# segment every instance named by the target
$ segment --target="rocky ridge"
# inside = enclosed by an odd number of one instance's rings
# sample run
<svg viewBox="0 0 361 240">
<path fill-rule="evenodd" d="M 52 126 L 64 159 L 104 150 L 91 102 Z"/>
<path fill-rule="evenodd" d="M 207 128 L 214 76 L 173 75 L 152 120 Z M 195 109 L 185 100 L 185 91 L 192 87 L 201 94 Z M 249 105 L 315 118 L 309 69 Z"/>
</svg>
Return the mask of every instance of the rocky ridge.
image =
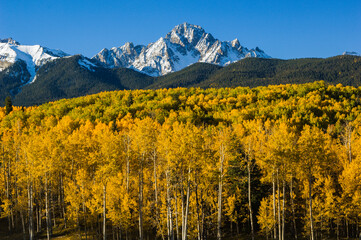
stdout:
<svg viewBox="0 0 361 240">
<path fill-rule="evenodd" d="M 122 67 L 131 68 L 147 74 L 151 76 L 159 76 L 180 70 L 194 63 L 199 62 L 209 63 L 224 66 L 241 59 L 249 57 L 264 58 L 271 58 L 266 53 L 257 47 L 254 49 L 249 49 L 241 45 L 238 39 L 231 41 L 221 41 L 213 37 L 211 33 L 206 33 L 202 27 L 188 23 L 184 23 L 174 27 L 165 37 L 162 37 L 155 42 L 151 43 L 146 46 L 142 45 L 135 45 L 129 42 L 120 47 L 114 47 L 110 49 L 105 48 L 95 55 L 92 59 L 97 61 L 102 65 L 109 68 Z"/>
</svg>

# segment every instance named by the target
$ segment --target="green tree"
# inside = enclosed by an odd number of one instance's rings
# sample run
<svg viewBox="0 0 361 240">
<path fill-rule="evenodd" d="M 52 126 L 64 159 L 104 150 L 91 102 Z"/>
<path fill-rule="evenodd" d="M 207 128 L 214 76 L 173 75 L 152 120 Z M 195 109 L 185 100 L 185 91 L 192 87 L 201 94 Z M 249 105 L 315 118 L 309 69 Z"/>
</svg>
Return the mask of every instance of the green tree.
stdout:
<svg viewBox="0 0 361 240">
<path fill-rule="evenodd" d="M 10 112 L 12 112 L 13 109 L 11 97 L 9 96 L 7 96 L 5 100 L 5 112 L 7 116 Z"/>
</svg>

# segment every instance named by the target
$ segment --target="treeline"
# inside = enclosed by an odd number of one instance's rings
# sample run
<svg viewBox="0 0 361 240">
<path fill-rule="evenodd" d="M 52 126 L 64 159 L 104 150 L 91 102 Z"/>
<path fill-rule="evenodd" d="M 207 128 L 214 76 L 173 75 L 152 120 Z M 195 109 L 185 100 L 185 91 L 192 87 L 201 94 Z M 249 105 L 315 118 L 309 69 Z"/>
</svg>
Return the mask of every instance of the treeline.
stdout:
<svg viewBox="0 0 361 240">
<path fill-rule="evenodd" d="M 218 88 L 233 87 L 252 87 L 285 84 L 299 84 L 323 80 L 328 83 L 335 84 L 339 83 L 350 86 L 361 86 L 361 56 L 339 56 L 323 59 L 312 58 L 287 60 L 275 59 L 247 58 L 223 67 L 205 63 L 196 63 L 179 71 L 155 78 L 128 68 L 110 68 L 97 67 L 90 70 L 78 64 L 84 58 L 78 55 L 67 58 L 58 59 L 42 66 L 37 72 L 36 81 L 20 88 L 23 82 L 27 82 L 30 76 L 27 72 L 25 63 L 18 63 L 12 66 L 6 71 L 0 72 L 0 99 L 4 99 L 8 94 L 12 96 L 14 104 L 20 106 L 26 106 L 37 105 L 64 98 L 72 98 L 106 91 L 140 89 L 154 89 L 184 87 Z M 1 101 L 0 106 L 3 106 Z"/>
<path fill-rule="evenodd" d="M 154 83 L 146 87 L 152 89 L 176 87 L 200 87 L 204 88 L 215 87 L 250 87 L 265 86 L 279 84 L 296 84 L 307 83 L 322 80 L 333 84 L 342 83 L 343 85 L 360 86 L 361 82 L 361 57 L 345 55 L 346 56 L 337 56 L 324 59 L 318 58 L 309 58 L 285 60 L 277 59 L 246 58 L 222 68 L 210 64 L 200 63 L 194 64 L 178 72 L 172 73 L 166 75 L 155 79 Z"/>
<path fill-rule="evenodd" d="M 1 216 L 7 219 L 9 232 L 21 232 L 32 239 L 40 232 L 52 237 L 52 230 L 60 225 L 64 228 L 81 232 L 85 238 L 134 239 L 224 239 L 244 235 L 251 239 L 258 235 L 273 239 L 321 239 L 329 237 L 358 237 L 359 231 L 361 185 L 360 88 L 327 85 L 323 82 L 301 85 L 284 85 L 258 88 L 212 89 L 177 89 L 150 91 L 123 91 L 98 94 L 77 99 L 65 100 L 30 108 L 16 108 L 7 116 L 4 108 L 0 113 L 1 124 L 0 191 Z"/>
</svg>

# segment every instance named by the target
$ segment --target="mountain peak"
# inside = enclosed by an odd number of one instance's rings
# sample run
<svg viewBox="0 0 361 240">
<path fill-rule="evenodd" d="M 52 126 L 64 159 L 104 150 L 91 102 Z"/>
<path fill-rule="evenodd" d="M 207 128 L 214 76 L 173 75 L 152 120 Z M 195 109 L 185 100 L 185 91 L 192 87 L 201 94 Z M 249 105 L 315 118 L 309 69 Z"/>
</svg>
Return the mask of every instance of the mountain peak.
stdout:
<svg viewBox="0 0 361 240">
<path fill-rule="evenodd" d="M 197 43 L 205 33 L 204 29 L 201 27 L 197 25 L 191 24 L 185 22 L 174 27 L 171 32 L 168 33 L 165 38 L 169 38 L 167 39 L 173 38 L 176 36 L 180 38 L 184 38 L 190 43 L 194 45 L 197 44 Z"/>
<path fill-rule="evenodd" d="M 124 45 L 125 48 L 134 48 L 134 44 L 131 42 L 126 42 Z"/>
<path fill-rule="evenodd" d="M 8 43 L 14 45 L 20 45 L 20 43 L 11 38 L 8 38 L 4 39 L 0 39 L 0 43 Z"/>
<path fill-rule="evenodd" d="M 268 58 L 270 57 L 258 48 L 249 50 L 245 47 L 242 47 L 238 39 L 231 41 L 222 41 L 215 38 L 211 34 L 206 32 L 201 26 L 185 22 L 174 27 L 171 31 L 167 33 L 165 37 L 161 37 L 155 42 L 151 43 L 146 46 L 139 45 L 135 46 L 131 43 L 127 43 L 123 46 L 117 48 L 113 48 L 108 52 L 103 51 L 92 57 L 106 66 L 111 67 L 125 67 L 132 68 L 152 76 L 157 76 L 180 70 L 185 67 L 197 62 L 203 62 L 215 64 L 223 66 L 247 57 L 255 57 Z"/>
<path fill-rule="evenodd" d="M 181 24 L 175 26 L 172 31 L 175 30 L 181 30 L 186 31 L 188 29 L 197 29 L 201 30 L 205 31 L 204 30 L 201 26 L 192 24 L 185 22 Z"/>
<path fill-rule="evenodd" d="M 240 43 L 238 39 L 237 38 L 232 41 L 231 42 L 232 47 L 239 48 L 240 47 Z"/>
</svg>

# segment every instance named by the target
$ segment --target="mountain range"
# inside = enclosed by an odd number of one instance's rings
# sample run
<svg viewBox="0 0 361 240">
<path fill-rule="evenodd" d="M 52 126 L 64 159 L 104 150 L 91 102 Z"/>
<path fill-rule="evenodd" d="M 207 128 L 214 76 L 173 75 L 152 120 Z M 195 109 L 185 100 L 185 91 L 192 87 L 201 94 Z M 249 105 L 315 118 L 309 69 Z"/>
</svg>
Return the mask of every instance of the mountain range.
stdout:
<svg viewBox="0 0 361 240">
<path fill-rule="evenodd" d="M 230 41 L 221 41 L 215 38 L 200 26 L 184 23 L 175 27 L 165 36 L 146 46 L 126 43 L 122 46 L 109 49 L 104 49 L 90 59 L 80 55 L 70 55 L 60 50 L 55 50 L 37 45 L 22 45 L 18 42 L 10 38 L 0 40 L 0 100 L 9 95 L 13 97 L 15 105 L 33 105 L 64 98 L 75 97 L 105 91 L 127 89 L 185 87 L 197 87 L 254 86 L 294 82 L 298 83 L 319 80 L 323 80 L 334 83 L 340 82 L 350 85 L 360 85 L 360 57 L 355 53 L 346 53 L 342 56 L 325 59 L 305 59 L 287 60 L 273 59 L 259 48 L 249 49 L 241 45 L 237 39 Z"/>
<path fill-rule="evenodd" d="M 167 34 L 155 42 L 151 43 L 146 46 L 138 45 L 128 42 L 122 46 L 109 49 L 104 48 L 100 52 L 90 59 L 84 60 L 78 63 L 86 68 L 91 67 L 99 66 L 107 68 L 118 68 L 120 67 L 133 69 L 151 76 L 161 76 L 176 71 L 178 71 L 196 62 L 204 62 L 224 66 L 247 57 L 271 58 L 257 47 L 250 50 L 240 45 L 239 41 L 236 39 L 232 41 L 221 41 L 213 37 L 210 33 L 206 33 L 204 29 L 199 26 L 186 23 L 178 25 Z M 36 74 L 39 68 L 46 63 L 56 59 L 71 56 L 60 50 L 55 50 L 37 45 L 22 45 L 11 38 L 0 39 L 0 71 L 4 70 L 12 64 L 22 61 L 26 64 L 26 69 L 28 73 L 28 81 L 25 77 L 21 78 L 23 83 L 32 83 L 36 78 Z"/>
<path fill-rule="evenodd" d="M 211 33 L 206 33 L 204 29 L 199 26 L 186 23 L 184 23 L 175 27 L 165 36 L 153 43 L 148 44 L 147 46 L 139 45 L 134 46 L 131 42 L 126 43 L 122 46 L 109 49 L 103 49 L 92 58 L 97 60 L 106 67 L 124 67 L 134 69 L 152 76 L 161 76 L 173 72 L 178 71 L 194 63 L 199 62 L 210 63 L 223 66 L 247 57 L 271 58 L 257 47 L 254 49 L 249 49 L 241 45 L 237 38 L 232 41 L 221 41 L 213 37 Z"/>
</svg>

